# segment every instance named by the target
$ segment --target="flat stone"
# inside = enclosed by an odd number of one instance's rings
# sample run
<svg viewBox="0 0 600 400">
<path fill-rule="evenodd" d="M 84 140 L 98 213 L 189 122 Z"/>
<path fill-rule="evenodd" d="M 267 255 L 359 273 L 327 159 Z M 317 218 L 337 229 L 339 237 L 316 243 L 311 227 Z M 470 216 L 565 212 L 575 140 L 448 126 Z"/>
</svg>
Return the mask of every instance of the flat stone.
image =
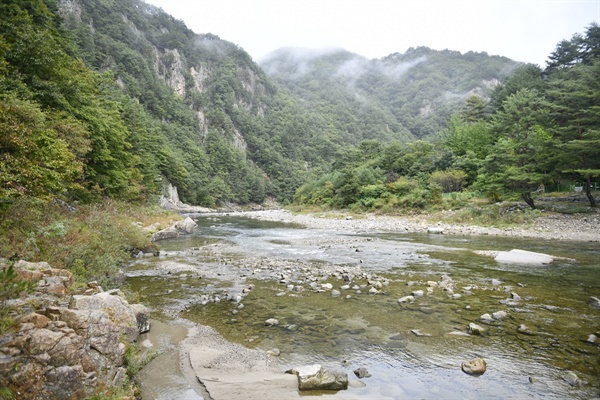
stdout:
<svg viewBox="0 0 600 400">
<path fill-rule="evenodd" d="M 518 249 L 514 249 L 510 251 L 500 251 L 496 257 L 495 256 L 495 261 L 503 263 L 530 264 L 528 265 L 543 265 L 548 264 L 554 261 L 554 257 L 546 254 L 533 252 Z"/>
</svg>

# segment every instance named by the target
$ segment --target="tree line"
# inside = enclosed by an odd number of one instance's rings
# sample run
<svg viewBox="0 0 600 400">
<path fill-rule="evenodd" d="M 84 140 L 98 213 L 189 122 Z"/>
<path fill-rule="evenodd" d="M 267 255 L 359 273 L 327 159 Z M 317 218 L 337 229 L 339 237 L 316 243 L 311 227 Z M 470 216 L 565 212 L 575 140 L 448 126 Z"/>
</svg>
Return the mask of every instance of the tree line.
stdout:
<svg viewBox="0 0 600 400">
<path fill-rule="evenodd" d="M 600 174 L 600 28 L 593 22 L 583 34 L 576 34 L 569 40 L 562 40 L 549 57 L 545 69 L 529 64 L 521 66 L 504 82 L 495 88 L 489 100 L 477 95 L 468 98 L 460 112 L 453 115 L 436 140 L 385 144 L 375 141 L 364 141 L 355 148 L 349 149 L 334 163 L 333 171 L 304 185 L 296 192 L 295 201 L 300 204 L 316 204 L 334 207 L 356 207 L 369 209 L 422 208 L 440 203 L 443 193 L 457 192 L 466 189 L 483 193 L 495 201 L 517 197 L 535 209 L 535 193 L 541 191 L 545 185 L 567 180 L 580 182 L 591 207 L 597 206 L 592 191 Z"/>
</svg>

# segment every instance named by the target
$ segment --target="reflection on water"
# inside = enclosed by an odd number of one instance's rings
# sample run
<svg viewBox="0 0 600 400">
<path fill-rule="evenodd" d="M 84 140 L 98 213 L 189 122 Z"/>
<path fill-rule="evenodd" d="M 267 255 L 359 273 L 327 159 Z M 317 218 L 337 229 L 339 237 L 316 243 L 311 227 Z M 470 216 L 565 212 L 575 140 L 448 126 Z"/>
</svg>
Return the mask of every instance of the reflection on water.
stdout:
<svg viewBox="0 0 600 400">
<path fill-rule="evenodd" d="M 282 363 L 291 367 L 307 363 L 319 363 L 351 372 L 358 367 L 366 367 L 373 376 L 364 380 L 366 387 L 349 389 L 346 395 L 377 399 L 420 398 L 587 398 L 598 395 L 600 383 L 600 348 L 585 341 L 590 334 L 600 335 L 600 312 L 587 306 L 588 297 L 600 295 L 600 250 L 595 243 L 548 242 L 542 240 L 385 233 L 360 234 L 302 229 L 295 226 L 232 217 L 198 218 L 200 229 L 192 236 L 161 243 L 167 256 L 144 259 L 130 269 L 128 281 L 133 289 L 142 290 L 142 301 L 164 311 L 166 316 L 175 314 L 195 322 L 212 326 L 229 340 L 266 350 L 280 348 Z M 544 267 L 498 264 L 491 257 L 475 254 L 472 250 L 508 250 L 514 247 L 567 258 Z M 487 373 L 476 378 L 460 372 L 460 362 L 475 357 L 484 357 L 488 366 Z M 437 286 L 427 291 L 429 281 L 440 282 L 442 278 L 453 281 L 455 299 Z M 561 378 L 566 371 L 573 371 L 588 384 L 573 388 Z M 314 292 L 310 283 L 331 283 L 341 294 L 332 297 L 332 291 Z M 484 326 L 487 331 L 481 336 L 464 336 L 471 321 Z M 411 294 L 413 290 L 423 290 L 426 294 L 411 303 L 399 304 L 397 299 Z M 481 315 L 506 310 L 507 317 L 484 323 L 479 321 Z M 368 280 L 385 282 L 381 294 L 369 295 Z M 254 289 L 239 303 L 226 298 L 252 285 Z M 343 268 L 360 268 L 364 275 L 343 276 Z M 279 326 L 266 327 L 264 320 L 277 317 Z M 318 268 L 341 273 L 315 274 Z M 410 331 L 416 329 L 428 336 L 417 336 Z M 216 295 L 222 301 L 206 303 Z M 333 396 L 343 398 L 344 392 Z"/>
</svg>

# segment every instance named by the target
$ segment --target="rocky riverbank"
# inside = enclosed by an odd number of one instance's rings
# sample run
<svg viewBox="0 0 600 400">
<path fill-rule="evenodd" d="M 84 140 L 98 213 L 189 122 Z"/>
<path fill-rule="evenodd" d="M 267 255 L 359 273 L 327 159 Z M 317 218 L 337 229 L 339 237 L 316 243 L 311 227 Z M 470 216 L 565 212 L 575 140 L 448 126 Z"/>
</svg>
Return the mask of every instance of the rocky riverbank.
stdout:
<svg viewBox="0 0 600 400">
<path fill-rule="evenodd" d="M 73 276 L 68 270 L 53 268 L 45 262 L 35 263 L 20 261 L 14 265 L 15 272 L 21 279 L 31 282 L 35 285 L 34 293 L 22 298 L 13 299 L 2 305 L 21 310 L 21 315 L 16 317 L 15 325 L 0 337 L 0 398 L 35 399 L 83 399 L 107 389 L 121 387 L 128 379 L 126 348 L 137 340 L 139 334 L 149 330 L 149 310 L 141 304 L 129 304 L 120 290 L 105 291 L 94 282 L 89 282 L 86 288 L 72 292 Z"/>
<path fill-rule="evenodd" d="M 310 249 L 311 259 L 289 258 L 261 254 L 257 248 L 242 248 L 228 241 L 163 254 L 165 261 L 151 262 L 152 269 L 132 271 L 131 276 L 148 275 L 161 278 L 160 288 L 173 297 L 180 286 L 194 287 L 194 298 L 179 298 L 169 315 L 191 317 L 189 309 L 222 310 L 217 317 L 219 332 L 231 329 L 244 340 L 228 339 L 254 346 L 276 331 L 310 335 L 311 340 L 331 340 L 320 327 L 343 332 L 340 336 L 358 346 L 362 336 L 381 341 L 383 346 L 406 345 L 405 334 L 414 335 L 415 340 L 442 341 L 467 340 L 492 342 L 508 336 L 527 348 L 543 347 L 560 337 L 571 338 L 570 332 L 548 333 L 547 321 L 568 318 L 573 312 L 562 304 L 555 305 L 552 291 L 538 285 L 536 281 L 503 283 L 492 269 L 483 276 L 455 276 L 451 279 L 412 270 L 391 279 L 385 277 L 385 266 L 373 255 L 393 253 L 394 264 L 412 263 L 428 257 L 400 242 L 395 242 L 390 249 L 383 240 L 353 233 L 396 232 L 429 232 L 433 234 L 482 235 L 548 238 L 598 242 L 597 219 L 595 213 L 582 216 L 546 215 L 528 228 L 499 229 L 442 224 L 419 217 L 385 217 L 369 215 L 351 218 L 346 214 L 296 215 L 280 210 L 229 213 L 262 220 L 301 224 L 313 230 L 313 235 L 271 240 L 283 248 Z M 204 399 L 265 399 L 265 393 L 273 393 L 276 398 L 297 398 L 298 383 L 296 377 L 283 374 L 282 361 L 291 354 L 289 348 L 257 350 L 229 342 L 213 328 L 198 325 L 179 347 L 182 369 L 202 382 L 207 390 Z M 313 296 L 355 305 L 345 310 L 350 313 L 370 301 L 403 314 L 397 324 L 405 324 L 393 338 L 379 338 L 380 332 L 367 326 L 345 327 L 344 323 L 326 316 L 310 317 L 303 313 L 303 323 L 289 322 L 276 305 L 292 307 L 285 299 L 309 298 Z M 578 361 L 579 357 L 570 356 L 595 347 L 596 330 L 589 329 L 581 332 L 582 338 L 560 344 L 569 363 Z M 343 392 L 342 398 L 369 398 L 376 385 Z M 584 314 L 596 312 L 587 303 L 589 295 L 570 301 L 569 307 L 580 307 Z M 266 297 L 268 313 L 256 320 L 257 297 Z M 500 360 L 491 359 L 495 373 L 508 373 Z M 544 379 L 555 390 L 566 390 L 560 380 Z M 223 214 L 208 216 L 216 225 L 228 223 Z M 313 261 L 322 251 L 329 262 Z M 364 384 L 351 376 L 350 386 Z M 517 371 L 526 382 L 529 371 Z M 376 271 L 371 269 L 374 260 L 378 260 Z M 485 385 L 495 385 L 494 376 Z M 455 316 L 444 322 L 447 313 Z M 258 288 L 246 282 L 251 278 Z M 461 364 L 452 367 L 460 372 Z M 385 300 L 393 298 L 394 306 Z M 451 378 L 460 382 L 461 376 Z"/>
<path fill-rule="evenodd" d="M 355 218 L 342 212 L 332 212 L 317 214 L 294 214 L 285 210 L 269 210 L 265 211 L 238 212 L 231 215 L 240 215 L 267 221 L 275 221 L 300 224 L 310 228 L 340 231 L 371 232 L 381 231 L 424 232 L 463 235 L 487 235 L 507 237 L 524 237 L 557 240 L 565 240 L 591 242 L 600 242 L 600 216 L 598 212 L 586 214 L 565 214 L 546 212 L 530 225 L 521 227 L 501 228 L 462 224 L 450 224 L 441 222 L 434 217 L 425 215 L 413 216 L 383 216 L 370 214 Z"/>
</svg>

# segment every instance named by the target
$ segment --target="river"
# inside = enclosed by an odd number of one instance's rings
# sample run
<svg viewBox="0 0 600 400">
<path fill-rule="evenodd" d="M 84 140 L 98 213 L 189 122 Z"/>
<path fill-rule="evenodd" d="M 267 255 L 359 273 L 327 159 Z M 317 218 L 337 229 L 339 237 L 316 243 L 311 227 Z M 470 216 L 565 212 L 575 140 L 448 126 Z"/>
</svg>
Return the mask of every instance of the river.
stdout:
<svg viewBox="0 0 600 400">
<path fill-rule="evenodd" d="M 140 301 L 153 309 L 154 318 L 163 322 L 161 330 L 177 321 L 211 326 L 228 341 L 266 351 L 278 349 L 277 367 L 282 371 L 295 366 L 317 363 L 346 372 L 356 382 L 346 391 L 325 394 L 327 398 L 402 399 L 519 399 L 523 398 L 558 399 L 586 399 L 598 396 L 600 384 L 600 348 L 589 335 L 600 336 L 600 310 L 589 307 L 588 298 L 600 295 L 600 249 L 597 243 L 393 232 L 332 231 L 226 215 L 194 217 L 199 226 L 195 234 L 161 242 L 161 256 L 140 259 L 127 269 L 127 284 L 142 295 Z M 165 377 L 165 369 L 175 375 L 157 383 L 156 374 L 141 373 L 142 388 L 160 385 L 162 390 L 146 391 L 145 399 L 195 398 L 192 389 L 184 384 L 186 373 L 178 375 L 172 356 L 160 356 L 146 369 Z M 546 266 L 499 264 L 484 251 L 502 251 L 516 248 L 549 254 L 563 258 Z M 460 362 L 479 357 L 487 362 L 487 372 L 477 377 L 461 372 Z M 367 369 L 372 376 L 358 380 L 352 371 L 361 366 Z M 481 335 L 468 334 L 468 324 L 475 323 L 486 329 Z M 422 290 L 413 302 L 399 303 L 398 299 Z M 504 316 L 483 320 L 480 316 L 504 311 Z M 266 319 L 278 319 L 277 326 L 265 326 Z"/>
</svg>

